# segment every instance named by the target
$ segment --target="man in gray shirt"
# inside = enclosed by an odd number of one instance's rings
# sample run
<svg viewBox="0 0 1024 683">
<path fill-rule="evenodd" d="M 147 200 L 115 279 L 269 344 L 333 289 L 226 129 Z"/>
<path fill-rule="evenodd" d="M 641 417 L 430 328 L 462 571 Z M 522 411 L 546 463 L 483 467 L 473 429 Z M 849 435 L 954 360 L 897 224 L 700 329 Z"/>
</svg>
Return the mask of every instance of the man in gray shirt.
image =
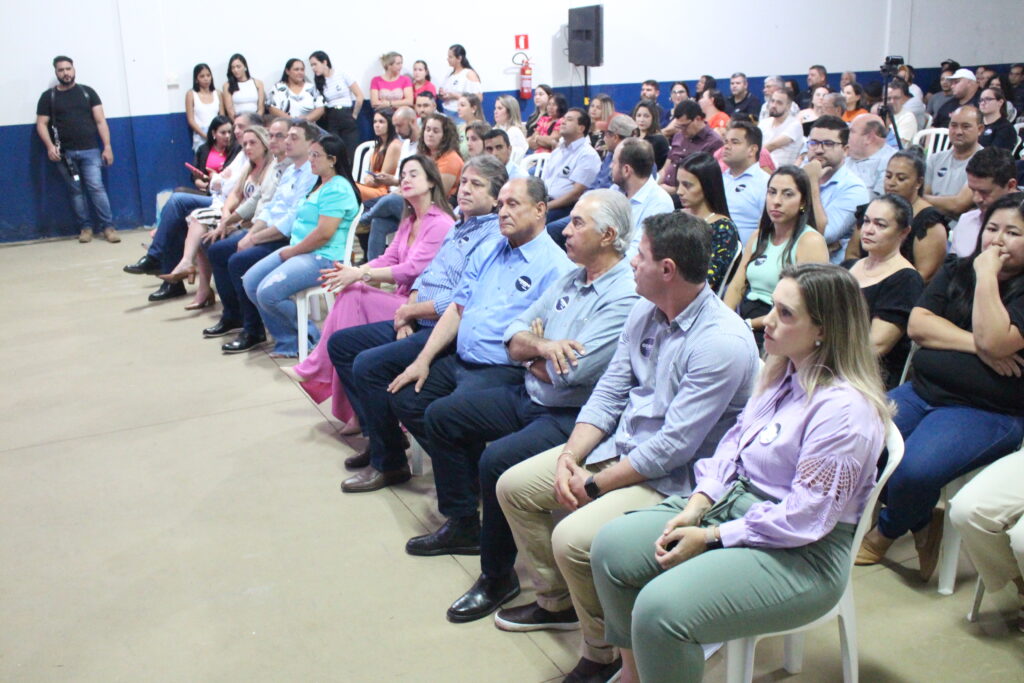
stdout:
<svg viewBox="0 0 1024 683">
<path fill-rule="evenodd" d="M 968 105 L 955 110 L 950 117 L 949 134 L 952 148 L 930 155 L 927 160 L 923 198 L 944 214 L 954 219 L 973 207 L 972 193 L 968 187 L 966 170 L 968 162 L 981 149 L 978 140 L 984 128 L 981 113 L 976 107 Z"/>
<path fill-rule="evenodd" d="M 631 240 L 632 225 L 629 202 L 618 190 L 602 189 L 585 193 L 572 210 L 565 232 L 568 257 L 581 266 L 568 272 L 508 326 L 503 337 L 510 361 L 527 366 L 525 384 L 493 387 L 457 394 L 432 406 L 425 417 L 429 443 L 442 445 L 431 450 L 439 508 L 448 520 L 437 532 L 409 540 L 406 551 L 415 555 L 481 552 L 481 576 L 470 589 L 447 610 L 450 622 L 467 622 L 486 616 L 519 593 L 519 582 L 514 569 L 516 545 L 495 497 L 496 481 L 509 467 L 537 453 L 565 442 L 574 426 L 578 412 L 611 359 L 622 327 L 637 298 L 631 267 L 623 256 Z M 477 509 L 480 499 L 484 500 L 482 534 Z"/>
<path fill-rule="evenodd" d="M 742 321 L 719 300 L 705 282 L 712 244 L 707 223 L 687 213 L 653 215 L 645 221 L 639 252 L 633 260 L 638 293 L 644 298 L 632 308 L 612 360 L 581 412 L 566 445 L 553 448 L 510 468 L 498 481 L 497 496 L 520 551 L 525 553 L 536 588 L 537 602 L 497 612 L 496 625 L 503 630 L 520 631 L 571 627 L 578 618 L 583 631 L 582 657 L 571 675 L 572 680 L 607 680 L 621 665 L 612 646 L 603 640 L 603 614 L 593 584 L 589 561 L 591 540 L 604 523 L 628 511 L 656 504 L 669 495 L 687 495 L 691 490 L 691 466 L 695 459 L 710 456 L 745 404 L 759 365 L 753 337 Z M 565 509 L 571 513 L 555 527 L 550 511 Z"/>
</svg>

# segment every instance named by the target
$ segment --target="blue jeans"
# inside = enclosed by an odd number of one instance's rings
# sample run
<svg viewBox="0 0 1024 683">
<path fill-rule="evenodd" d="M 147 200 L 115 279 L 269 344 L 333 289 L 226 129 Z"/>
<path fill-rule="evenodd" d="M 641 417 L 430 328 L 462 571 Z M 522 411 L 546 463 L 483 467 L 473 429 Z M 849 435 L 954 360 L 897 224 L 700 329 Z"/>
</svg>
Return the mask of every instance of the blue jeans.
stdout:
<svg viewBox="0 0 1024 683">
<path fill-rule="evenodd" d="M 248 297 L 256 306 L 268 332 L 273 336 L 275 343 L 273 353 L 297 357 L 298 349 L 296 305 L 291 296 L 317 284 L 321 269 L 332 266 L 331 260 L 314 253 L 296 255 L 286 261 L 281 260 L 279 248 L 252 266 L 242 278 L 244 289 Z M 319 338 L 319 330 L 311 321 L 307 321 L 307 333 L 313 345 Z"/>
<path fill-rule="evenodd" d="M 187 217 L 194 209 L 209 207 L 213 199 L 209 196 L 175 192 L 167 201 L 161 213 L 156 233 L 147 253 L 161 262 L 161 273 L 170 273 L 182 258 L 185 239 L 187 235 Z"/>
<path fill-rule="evenodd" d="M 897 411 L 894 421 L 905 442 L 905 456 L 887 484 L 886 506 L 879 515 L 878 528 L 884 536 L 895 539 L 910 531 L 918 531 L 928 524 L 932 510 L 939 498 L 942 487 L 957 477 L 995 461 L 1018 447 L 1024 437 L 1024 417 L 996 413 L 963 406 L 931 406 L 922 399 L 908 382 L 890 391 L 888 396 L 896 403 Z"/>
<path fill-rule="evenodd" d="M 355 412 L 359 416 L 362 429 L 369 439 L 370 458 L 371 466 L 382 472 L 396 470 L 407 464 L 403 439 L 398 419 L 391 408 L 387 388 L 391 381 L 413 362 L 425 345 L 433 328 L 421 328 L 413 334 L 395 342 L 393 328 L 388 332 L 391 322 L 383 322 L 340 330 L 333 334 L 328 343 L 328 351 Z"/>
<path fill-rule="evenodd" d="M 247 234 L 247 230 L 239 230 L 228 237 L 209 246 L 207 252 L 212 269 L 217 291 L 222 303 L 222 321 L 229 322 L 241 321 L 246 332 L 256 336 L 263 334 L 263 325 L 259 312 L 244 290 L 243 277 L 252 266 L 274 251 L 287 245 L 286 239 L 261 244 L 241 251 L 237 250 L 238 242 Z"/>
<path fill-rule="evenodd" d="M 70 189 L 72 207 L 79 229 L 93 229 L 94 227 L 85 194 L 88 193 L 88 202 L 92 204 L 100 226 L 104 228 L 114 226 L 109 199 L 104 186 L 102 175 L 102 156 L 98 148 L 83 150 L 64 150 L 65 155 L 77 165 L 81 182 L 75 182 L 63 162 L 57 162 L 57 168 Z"/>
<path fill-rule="evenodd" d="M 566 216 L 553 220 L 546 225 L 546 230 L 553 240 L 564 250 L 565 246 L 566 238 L 563 233 L 570 220 L 570 216 Z M 553 212 L 548 212 L 549 220 Z M 555 210 L 556 213 L 563 210 Z"/>
<path fill-rule="evenodd" d="M 377 199 L 370 208 L 362 216 L 360 223 L 370 223 L 370 232 L 366 257 L 368 261 L 376 258 L 382 255 L 386 249 L 386 237 L 397 230 L 404 208 L 404 200 L 399 194 L 390 193 Z"/>
<path fill-rule="evenodd" d="M 523 384 L 497 386 L 473 391 L 459 391 L 433 402 L 426 411 L 426 424 L 429 443 L 443 446 L 430 452 L 440 512 L 450 518 L 475 516 L 482 499 L 481 570 L 485 576 L 496 578 L 513 572 L 516 556 L 515 540 L 498 502 L 496 492 L 497 481 L 506 470 L 528 458 L 566 442 L 575 425 L 580 408 L 549 408 L 532 401 Z"/>
</svg>

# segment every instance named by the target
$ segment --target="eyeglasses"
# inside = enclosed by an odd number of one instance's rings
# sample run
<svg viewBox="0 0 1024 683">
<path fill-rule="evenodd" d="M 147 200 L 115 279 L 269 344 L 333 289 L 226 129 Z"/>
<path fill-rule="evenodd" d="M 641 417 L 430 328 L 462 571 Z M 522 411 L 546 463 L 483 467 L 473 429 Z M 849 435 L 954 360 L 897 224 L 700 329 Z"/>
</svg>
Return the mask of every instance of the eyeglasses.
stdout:
<svg viewBox="0 0 1024 683">
<path fill-rule="evenodd" d="M 676 89 L 671 91 L 671 94 L 676 95 L 680 95 L 685 94 L 685 91 L 681 89 Z"/>
<path fill-rule="evenodd" d="M 827 140 L 812 140 L 810 139 L 806 142 L 808 149 L 814 149 L 820 146 L 827 150 L 831 150 L 843 143 L 837 141 Z"/>
<path fill-rule="evenodd" d="M 979 99 L 979 103 L 985 103 L 999 101 L 997 98 L 993 97 L 982 97 L 980 98 Z"/>
</svg>

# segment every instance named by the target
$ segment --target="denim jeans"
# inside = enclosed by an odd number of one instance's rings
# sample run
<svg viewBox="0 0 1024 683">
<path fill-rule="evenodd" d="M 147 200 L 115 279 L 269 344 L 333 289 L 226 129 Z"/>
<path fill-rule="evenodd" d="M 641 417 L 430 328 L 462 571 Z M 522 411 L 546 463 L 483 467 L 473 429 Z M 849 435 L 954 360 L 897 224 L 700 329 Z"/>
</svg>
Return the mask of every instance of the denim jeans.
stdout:
<svg viewBox="0 0 1024 683">
<path fill-rule="evenodd" d="M 256 336 L 263 334 L 263 324 L 258 310 L 248 297 L 243 287 L 243 275 L 255 264 L 271 253 L 289 244 L 287 239 L 264 243 L 239 251 L 237 247 L 239 241 L 247 234 L 247 230 L 239 230 L 228 237 L 209 246 L 207 253 L 212 269 L 217 291 L 220 296 L 222 307 L 221 319 L 226 322 L 242 322 L 246 332 Z"/>
<path fill-rule="evenodd" d="M 566 238 L 563 231 L 570 221 L 570 216 L 564 216 L 547 223 L 546 230 L 554 241 L 563 249 L 565 249 Z M 557 210 L 548 213 L 549 219 L 552 213 L 559 213 L 563 210 Z"/>
<path fill-rule="evenodd" d="M 404 199 L 398 194 L 390 193 L 377 199 L 369 210 L 364 213 L 361 222 L 370 224 L 370 232 L 366 257 L 368 261 L 376 258 L 382 255 L 386 249 L 386 237 L 397 230 L 404 208 Z"/>
<path fill-rule="evenodd" d="M 97 148 L 83 150 L 64 150 L 65 155 L 77 165 L 81 182 L 75 182 L 62 161 L 57 163 L 58 169 L 70 189 L 72 206 L 79 229 L 93 229 L 94 227 L 85 194 L 95 211 L 100 227 L 104 228 L 114 226 L 109 199 L 103 183 L 101 151 Z"/>
<path fill-rule="evenodd" d="M 1024 417 L 996 413 L 964 406 L 931 406 L 914 391 L 911 383 L 905 383 L 889 392 L 889 397 L 896 403 L 897 411 L 894 421 L 905 442 L 905 456 L 887 484 L 886 507 L 880 512 L 878 524 L 880 532 L 888 538 L 898 538 L 908 531 L 918 531 L 926 526 L 943 486 L 960 476 L 992 462 L 1016 449 L 1024 436 Z"/>
<path fill-rule="evenodd" d="M 275 340 L 274 353 L 297 357 L 298 349 L 296 306 L 291 296 L 317 284 L 321 269 L 332 266 L 331 260 L 314 253 L 298 255 L 282 262 L 279 248 L 252 266 L 242 278 L 245 291 L 250 300 L 255 304 L 268 331 Z M 308 320 L 306 333 L 314 345 L 319 338 L 319 329 Z"/>
<path fill-rule="evenodd" d="M 161 262 L 161 273 L 170 273 L 182 258 L 187 230 L 187 217 L 194 209 L 209 207 L 213 199 L 209 196 L 176 192 L 169 198 L 160 214 L 158 227 L 147 253 Z"/>
</svg>

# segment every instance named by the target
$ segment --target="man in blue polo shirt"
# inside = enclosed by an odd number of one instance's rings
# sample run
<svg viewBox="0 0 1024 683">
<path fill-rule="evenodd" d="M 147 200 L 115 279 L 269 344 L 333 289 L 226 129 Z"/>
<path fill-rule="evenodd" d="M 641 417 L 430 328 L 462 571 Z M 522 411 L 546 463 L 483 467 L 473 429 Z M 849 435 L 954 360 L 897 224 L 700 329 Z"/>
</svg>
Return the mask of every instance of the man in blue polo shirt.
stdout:
<svg viewBox="0 0 1024 683">
<path fill-rule="evenodd" d="M 811 200 L 818 229 L 825 238 L 833 263 L 840 263 L 844 257 L 846 246 L 855 227 L 855 214 L 857 207 L 869 203 L 870 193 L 862 180 L 844 166 L 850 133 L 849 128 L 840 118 L 833 116 L 822 116 L 815 120 L 807 139 L 808 161 L 804 167 L 811 185 Z"/>
<path fill-rule="evenodd" d="M 364 433 L 369 436 L 369 446 L 362 452 L 345 460 L 346 468 L 360 471 L 343 482 L 342 490 L 347 493 L 368 492 L 406 480 L 410 477 L 405 454 L 406 442 L 387 400 L 387 387 L 422 351 L 438 320 L 447 310 L 469 261 L 477 251 L 489 254 L 502 240 L 495 211 L 500 190 L 507 181 L 507 172 L 499 159 L 488 154 L 470 158 L 462 170 L 457 198 L 463 219 L 450 231 L 435 257 L 414 283 L 407 302 L 398 309 L 393 320 L 343 329 L 334 333 L 327 342 L 328 352 Z"/>
<path fill-rule="evenodd" d="M 746 244 L 748 239 L 757 229 L 764 210 L 767 187 L 770 176 L 759 165 L 758 161 L 762 145 L 763 135 L 759 127 L 747 121 L 732 121 L 725 132 L 722 161 L 727 165 L 727 170 L 723 172 L 723 180 L 730 216 L 737 228 L 742 244 Z"/>
<path fill-rule="evenodd" d="M 580 108 L 572 108 L 564 115 L 559 131 L 561 139 L 558 145 L 547 160 L 542 175 L 549 200 L 546 205 L 548 213 L 547 218 L 549 222 L 567 216 L 578 199 L 585 191 L 593 186 L 601 167 L 601 159 L 589 141 L 589 133 L 591 122 L 587 112 Z"/>
</svg>

